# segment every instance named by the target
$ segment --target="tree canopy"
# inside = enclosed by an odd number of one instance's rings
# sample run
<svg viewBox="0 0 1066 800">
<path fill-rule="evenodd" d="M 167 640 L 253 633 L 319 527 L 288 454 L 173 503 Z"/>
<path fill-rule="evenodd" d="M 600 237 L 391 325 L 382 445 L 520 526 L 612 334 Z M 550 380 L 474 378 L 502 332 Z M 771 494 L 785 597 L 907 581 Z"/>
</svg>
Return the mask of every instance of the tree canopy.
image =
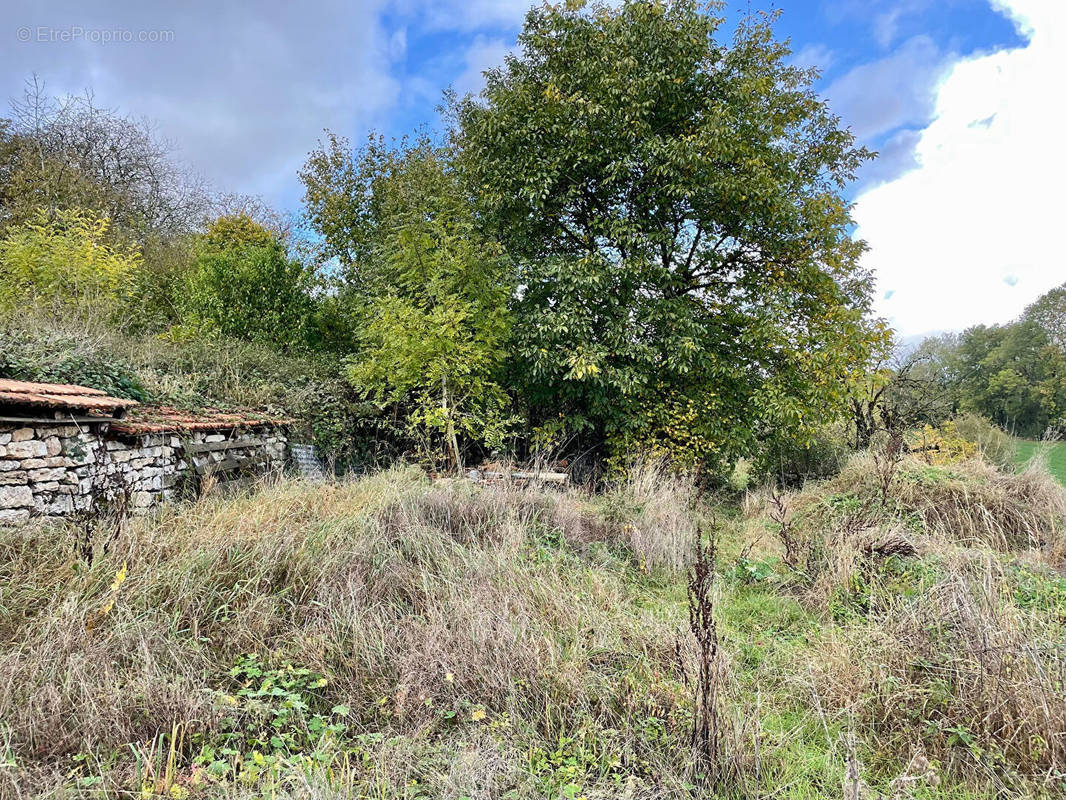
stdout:
<svg viewBox="0 0 1066 800">
<path fill-rule="evenodd" d="M 617 10 L 598 3 L 582 8 L 546 6 L 530 11 L 515 54 L 488 74 L 485 91 L 457 106 L 459 159 L 487 225 L 518 265 L 512 374 L 534 422 L 546 423 L 563 414 L 569 427 L 612 441 L 622 450 L 641 440 L 711 461 L 738 453 L 759 438 L 813 424 L 840 408 L 849 376 L 863 367 L 876 328 L 867 323 L 870 279 L 857 265 L 864 246 L 849 235 L 851 220 L 841 189 L 867 154 L 811 88 L 812 72 L 790 65 L 788 47 L 774 40 L 769 23 L 744 23 L 730 44 L 717 39 L 722 21 L 692 2 L 626 3 Z"/>
</svg>

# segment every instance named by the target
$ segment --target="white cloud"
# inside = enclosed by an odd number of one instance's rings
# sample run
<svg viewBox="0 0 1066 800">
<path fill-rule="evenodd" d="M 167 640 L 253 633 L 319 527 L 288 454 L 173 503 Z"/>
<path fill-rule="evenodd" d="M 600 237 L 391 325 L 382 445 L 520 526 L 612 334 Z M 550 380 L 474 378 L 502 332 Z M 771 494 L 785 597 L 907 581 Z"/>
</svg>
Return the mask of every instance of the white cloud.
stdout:
<svg viewBox="0 0 1066 800">
<path fill-rule="evenodd" d="M 871 139 L 906 124 L 923 123 L 930 118 L 934 107 L 937 84 L 949 64 L 930 37 L 922 35 L 911 38 L 887 57 L 857 66 L 830 84 L 825 91 L 832 109 L 842 117 L 860 139 Z"/>
<path fill-rule="evenodd" d="M 382 0 L 347 5 L 343 0 L 312 0 L 300 4 L 270 3 L 257 15 L 208 0 L 167 5 L 115 0 L 107 5 L 58 0 L 45 7 L 30 0 L 8 0 L 4 9 L 11 41 L 0 47 L 0 95 L 18 96 L 24 79 L 38 73 L 50 93 L 77 93 L 91 87 L 99 105 L 150 118 L 178 148 L 176 155 L 222 190 L 258 193 L 276 205 L 293 204 L 300 194 L 295 170 L 326 128 L 360 136 L 368 128 L 384 123 L 398 103 L 399 83 L 391 74 L 391 58 L 402 58 L 403 37 L 390 37 L 381 24 Z M 15 27 L 69 29 L 75 25 L 88 30 L 170 31 L 170 40 L 157 43 L 15 42 Z"/>
<path fill-rule="evenodd" d="M 859 195 L 855 205 L 856 234 L 870 244 L 866 262 L 879 275 L 878 308 L 904 336 L 934 329 L 959 329 L 978 323 L 1003 323 L 1015 317 L 1037 296 L 1066 280 L 1066 262 L 1061 247 L 1062 193 L 1066 178 L 1066 153 L 1061 144 L 1066 112 L 1055 94 L 1066 71 L 1066 4 L 1058 0 L 992 0 L 1030 38 L 1026 46 L 958 61 L 937 90 L 934 121 L 922 131 L 915 150 L 917 169 Z"/>
<path fill-rule="evenodd" d="M 894 40 L 898 30 L 900 17 L 903 9 L 897 8 L 887 12 L 879 14 L 875 17 L 873 25 L 875 39 L 881 48 L 888 48 Z"/>
<path fill-rule="evenodd" d="M 824 44 L 807 44 L 794 54 L 791 60 L 794 65 L 803 68 L 815 67 L 823 72 L 829 69 L 836 60 L 835 53 Z"/>
<path fill-rule="evenodd" d="M 477 93 L 483 88 L 485 81 L 483 73 L 487 70 L 502 65 L 505 57 L 513 49 L 503 39 L 488 39 L 484 37 L 477 36 L 466 52 L 464 71 L 453 81 L 453 87 L 458 94 Z"/>
</svg>

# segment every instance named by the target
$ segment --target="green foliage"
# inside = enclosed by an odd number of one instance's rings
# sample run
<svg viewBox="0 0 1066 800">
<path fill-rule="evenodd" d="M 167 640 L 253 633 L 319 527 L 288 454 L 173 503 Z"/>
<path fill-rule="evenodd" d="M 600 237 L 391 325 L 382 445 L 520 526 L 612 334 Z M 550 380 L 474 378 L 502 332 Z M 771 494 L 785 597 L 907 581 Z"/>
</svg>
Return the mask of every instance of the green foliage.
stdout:
<svg viewBox="0 0 1066 800">
<path fill-rule="evenodd" d="M 1006 326 L 994 327 L 979 326 L 966 331 L 960 338 L 957 355 L 963 406 L 990 417 L 997 424 L 1023 435 L 1040 435 L 1047 426 L 1059 424 L 1066 410 L 1066 353 L 1051 342 L 1047 332 L 1034 322 L 1023 320 Z"/>
<path fill-rule="evenodd" d="M 109 220 L 92 212 L 76 209 L 49 214 L 42 209 L 25 225 L 10 230 L 0 242 L 0 310 L 9 311 L 18 306 L 37 305 L 98 310 L 109 315 L 117 314 L 130 287 L 133 276 L 141 265 L 141 256 L 136 248 L 114 245 L 108 241 Z"/>
<path fill-rule="evenodd" d="M 1023 315 L 1023 319 L 1033 322 L 1046 333 L 1050 342 L 1061 350 L 1066 350 L 1066 284 L 1049 291 L 1039 298 L 1026 309 Z"/>
<path fill-rule="evenodd" d="M 506 425 L 507 397 L 495 380 L 502 361 L 509 322 L 506 307 L 509 289 L 499 246 L 479 235 L 455 176 L 437 150 L 424 141 L 397 159 L 387 179 L 379 186 L 383 226 L 376 268 L 365 277 L 367 298 L 359 336 L 359 352 L 351 359 L 347 373 L 354 386 L 379 405 L 398 404 L 408 407 L 410 423 L 441 440 L 455 466 L 462 464 L 458 435 L 495 447 L 502 446 Z"/>
<path fill-rule="evenodd" d="M 16 326 L 0 327 L 0 377 L 27 381 L 76 384 L 99 389 L 115 396 L 142 401 L 148 400 L 148 393 L 131 365 L 94 341 L 58 332 L 37 329 L 32 331 Z"/>
<path fill-rule="evenodd" d="M 219 218 L 206 233 L 196 255 L 183 304 L 185 324 L 201 333 L 226 335 L 245 340 L 265 343 L 281 348 L 289 348 L 306 343 L 311 319 L 313 272 L 297 261 L 289 258 L 273 235 L 246 216 Z"/>
<path fill-rule="evenodd" d="M 206 248 L 217 251 L 240 250 L 251 248 L 268 248 L 278 246 L 280 242 L 275 234 L 256 221 L 246 212 L 237 214 L 220 216 L 210 226 L 203 236 L 203 243 Z"/>
<path fill-rule="evenodd" d="M 240 657 L 228 674 L 237 688 L 234 694 L 222 694 L 223 708 L 228 710 L 226 727 L 231 730 L 219 738 L 241 752 L 249 748 L 280 753 L 296 753 L 312 749 L 321 736 L 342 733 L 346 727 L 342 720 L 350 712 L 347 707 L 328 704 L 321 691 L 330 683 L 327 678 L 304 667 L 294 667 L 290 663 L 273 669 L 263 663 L 256 653 Z"/>
<path fill-rule="evenodd" d="M 490 73 L 480 98 L 466 100 L 457 107 L 462 164 L 491 228 L 518 262 L 513 380 L 539 423 L 563 413 L 568 427 L 609 441 L 616 452 L 645 443 L 674 454 L 692 453 L 713 468 L 767 435 L 811 427 L 836 415 L 844 400 L 846 381 L 865 361 L 873 333 L 863 319 L 869 300 L 869 280 L 856 263 L 865 245 L 850 238 L 848 206 L 839 190 L 867 155 L 810 88 L 814 73 L 790 66 L 788 46 L 775 41 L 768 23 L 744 24 L 730 46 L 716 41 L 720 20 L 691 1 L 663 4 L 628 2 L 616 10 L 605 5 L 536 7 L 528 14 L 516 54 Z"/>
<path fill-rule="evenodd" d="M 770 439 L 758 450 L 750 469 L 752 478 L 756 483 L 771 482 L 786 486 L 800 486 L 807 481 L 828 478 L 838 473 L 851 454 L 842 426 L 832 425 L 818 428 L 802 438 L 778 436 Z"/>
<path fill-rule="evenodd" d="M 320 253 L 323 260 L 335 259 L 340 264 L 342 283 L 350 287 L 360 284 L 362 268 L 372 268 L 375 243 L 379 242 L 380 204 L 379 184 L 386 177 L 393 156 L 379 137 L 371 136 L 358 154 L 353 153 L 348 140 L 329 132 L 326 142 L 311 152 L 299 175 L 305 190 L 304 199 L 306 223 L 320 238 Z"/>
</svg>

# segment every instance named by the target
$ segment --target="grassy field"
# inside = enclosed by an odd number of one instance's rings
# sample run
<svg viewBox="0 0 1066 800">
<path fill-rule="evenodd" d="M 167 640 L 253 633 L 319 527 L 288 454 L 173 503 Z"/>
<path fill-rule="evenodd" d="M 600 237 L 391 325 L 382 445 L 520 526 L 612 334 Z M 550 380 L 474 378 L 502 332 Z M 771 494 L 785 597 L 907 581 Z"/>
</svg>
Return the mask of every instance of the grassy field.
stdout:
<svg viewBox="0 0 1066 800">
<path fill-rule="evenodd" d="M 1044 443 L 1036 440 L 1024 439 L 1018 439 L 1016 459 L 1018 464 L 1028 463 L 1037 453 L 1045 449 L 1047 450 L 1047 469 L 1060 483 L 1066 485 L 1066 442 Z"/>
<path fill-rule="evenodd" d="M 658 800 L 711 797 L 960 799 L 1061 797 L 1066 790 L 1066 699 L 1058 682 L 1066 669 L 1066 581 L 1056 572 L 1066 552 L 1066 491 L 1040 470 L 1006 475 L 978 461 L 940 467 L 905 459 L 888 481 L 873 458 L 857 458 L 839 477 L 781 498 L 757 491 L 740 498 L 700 498 L 688 482 L 649 468 L 604 495 L 474 486 L 464 481 L 429 482 L 416 470 L 395 470 L 348 483 L 276 482 L 234 497 L 210 497 L 116 531 L 36 525 L 0 533 L 0 797 L 308 798 Z M 698 532 L 717 541 L 716 564 L 695 591 L 687 569 Z M 702 608 L 702 642 L 690 629 L 689 596 Z M 692 738 L 708 722 L 713 736 Z"/>
</svg>

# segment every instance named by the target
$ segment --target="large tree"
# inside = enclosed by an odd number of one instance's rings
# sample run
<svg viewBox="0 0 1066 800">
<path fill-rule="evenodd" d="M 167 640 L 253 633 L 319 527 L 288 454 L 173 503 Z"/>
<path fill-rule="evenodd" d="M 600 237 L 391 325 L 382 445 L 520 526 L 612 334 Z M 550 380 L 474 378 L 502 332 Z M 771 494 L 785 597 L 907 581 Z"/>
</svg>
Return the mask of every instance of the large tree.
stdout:
<svg viewBox="0 0 1066 800">
<path fill-rule="evenodd" d="M 718 40 L 722 20 L 690 0 L 663 3 L 627 2 L 615 9 L 599 4 L 537 7 L 528 14 L 517 52 L 488 74 L 482 95 L 459 102 L 457 140 L 470 184 L 479 194 L 485 220 L 519 264 L 515 335 L 518 342 L 514 378 L 539 421 L 562 420 L 621 450 L 641 440 L 707 462 L 730 456 L 762 437 L 800 431 L 841 409 L 849 380 L 861 369 L 877 329 L 866 322 L 871 281 L 857 264 L 865 244 L 850 237 L 851 218 L 841 190 L 867 154 L 810 87 L 815 73 L 791 65 L 788 45 L 774 40 L 769 21 L 743 23 L 730 44 Z"/>
</svg>

